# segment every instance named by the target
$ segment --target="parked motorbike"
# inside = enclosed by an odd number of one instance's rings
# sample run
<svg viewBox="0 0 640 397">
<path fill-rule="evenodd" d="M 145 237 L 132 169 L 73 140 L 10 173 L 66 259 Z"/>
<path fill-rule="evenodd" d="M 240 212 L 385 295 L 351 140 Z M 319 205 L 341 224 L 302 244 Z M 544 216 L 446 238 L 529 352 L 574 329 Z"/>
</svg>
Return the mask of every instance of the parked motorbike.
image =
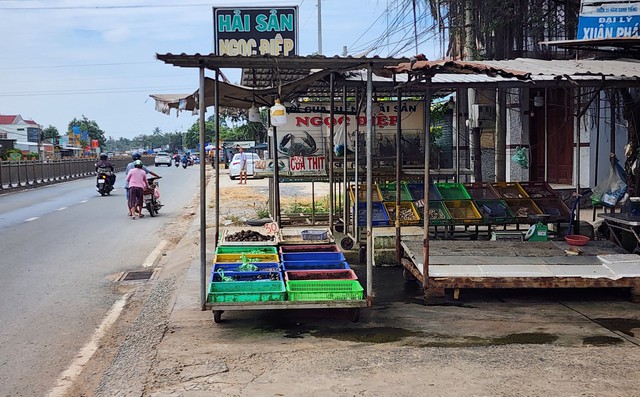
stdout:
<svg viewBox="0 0 640 397">
<path fill-rule="evenodd" d="M 145 190 L 144 195 L 144 204 L 151 217 L 155 217 L 162 206 L 163 206 L 160 201 L 159 183 L 156 180 L 162 177 L 151 177 L 147 179 L 149 185 L 149 189 Z"/>
<path fill-rule="evenodd" d="M 106 168 L 98 168 L 97 173 L 96 188 L 99 193 L 103 196 L 110 195 L 110 193 L 113 189 L 112 177 L 113 173 L 110 169 Z"/>
</svg>

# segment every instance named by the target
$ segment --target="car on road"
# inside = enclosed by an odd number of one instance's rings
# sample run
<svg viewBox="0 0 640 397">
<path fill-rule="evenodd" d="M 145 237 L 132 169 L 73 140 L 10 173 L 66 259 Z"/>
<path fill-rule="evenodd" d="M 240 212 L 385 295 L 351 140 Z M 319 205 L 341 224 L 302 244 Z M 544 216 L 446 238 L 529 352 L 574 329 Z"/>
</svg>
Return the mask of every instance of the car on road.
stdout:
<svg viewBox="0 0 640 397">
<path fill-rule="evenodd" d="M 172 157 L 169 153 L 162 151 L 156 154 L 154 161 L 156 167 L 160 165 L 164 165 L 171 166 L 172 164 Z"/>
<path fill-rule="evenodd" d="M 235 180 L 240 174 L 240 153 L 236 153 L 233 157 L 230 163 L 229 168 L 229 175 L 230 179 Z M 261 160 L 258 154 L 256 153 L 245 152 L 247 159 L 247 176 L 253 176 L 255 172 L 255 162 Z"/>
</svg>

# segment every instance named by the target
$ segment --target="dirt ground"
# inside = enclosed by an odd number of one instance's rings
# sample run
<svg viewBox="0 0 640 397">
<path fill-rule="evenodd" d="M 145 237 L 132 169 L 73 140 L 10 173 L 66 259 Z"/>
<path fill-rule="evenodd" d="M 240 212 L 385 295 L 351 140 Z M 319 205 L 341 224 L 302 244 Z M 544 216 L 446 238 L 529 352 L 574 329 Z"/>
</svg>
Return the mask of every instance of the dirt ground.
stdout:
<svg viewBox="0 0 640 397">
<path fill-rule="evenodd" d="M 221 323 L 214 324 L 212 313 L 200 309 L 200 271 L 198 239 L 197 201 L 177 221 L 190 226 L 184 238 L 173 238 L 170 248 L 160 260 L 154 278 L 141 285 L 119 285 L 115 287 L 132 294 L 127 308 L 67 396 L 147 396 L 151 397 L 250 396 L 631 396 L 640 395 L 640 379 L 637 375 L 640 364 L 640 306 L 629 302 L 624 290 L 546 290 L 462 291 L 459 300 L 448 299 L 438 305 L 424 306 L 421 287 L 403 280 L 401 267 L 374 268 L 374 306 L 362 310 L 360 320 L 354 324 L 343 310 L 273 310 L 224 312 Z M 265 181 L 249 181 L 248 186 L 221 186 L 221 213 L 227 211 L 220 223 L 254 217 L 253 202 L 264 197 Z M 349 260 L 364 286 L 366 271 L 357 261 L 357 252 L 347 252 Z M 292 196 L 303 197 L 306 188 L 296 188 Z M 208 236 L 213 232 L 208 216 Z"/>
</svg>

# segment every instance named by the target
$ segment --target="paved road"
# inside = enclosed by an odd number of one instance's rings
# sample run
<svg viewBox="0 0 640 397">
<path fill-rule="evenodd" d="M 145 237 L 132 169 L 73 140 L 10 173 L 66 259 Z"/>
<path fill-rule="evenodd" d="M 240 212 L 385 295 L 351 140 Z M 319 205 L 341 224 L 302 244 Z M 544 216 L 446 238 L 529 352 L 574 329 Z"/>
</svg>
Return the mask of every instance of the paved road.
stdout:
<svg viewBox="0 0 640 397">
<path fill-rule="evenodd" d="M 0 326 L 0 396 L 33 396 L 46 394 L 62 371 L 67 368 L 80 348 L 85 344 L 110 308 L 122 295 L 113 280 L 122 272 L 140 270 L 152 251 L 163 246 L 163 236 L 159 232 L 179 216 L 198 192 L 198 167 L 182 168 L 151 168 L 162 176 L 160 187 L 164 206 L 156 218 L 148 216 L 134 221 L 127 216 L 123 185 L 124 175 L 118 173 L 115 191 L 110 196 L 100 197 L 95 190 L 95 179 L 88 178 L 0 196 L 0 316 L 3 320 Z"/>
</svg>

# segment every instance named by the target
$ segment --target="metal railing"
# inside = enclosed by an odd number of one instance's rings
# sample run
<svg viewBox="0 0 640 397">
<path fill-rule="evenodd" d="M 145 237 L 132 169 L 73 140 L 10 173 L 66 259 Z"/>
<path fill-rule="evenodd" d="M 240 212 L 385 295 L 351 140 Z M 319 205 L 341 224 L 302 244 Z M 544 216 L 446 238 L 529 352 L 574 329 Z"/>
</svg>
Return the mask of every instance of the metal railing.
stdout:
<svg viewBox="0 0 640 397">
<path fill-rule="evenodd" d="M 0 194 L 21 189 L 25 189 L 78 179 L 95 176 L 95 163 L 99 160 L 88 158 L 69 158 L 71 159 L 49 160 L 31 160 L 9 161 L 0 161 Z M 124 171 L 131 159 L 127 157 L 123 157 L 108 160 L 113 164 L 116 172 Z M 145 165 L 153 164 L 153 157 L 143 157 L 142 160 Z"/>
</svg>

